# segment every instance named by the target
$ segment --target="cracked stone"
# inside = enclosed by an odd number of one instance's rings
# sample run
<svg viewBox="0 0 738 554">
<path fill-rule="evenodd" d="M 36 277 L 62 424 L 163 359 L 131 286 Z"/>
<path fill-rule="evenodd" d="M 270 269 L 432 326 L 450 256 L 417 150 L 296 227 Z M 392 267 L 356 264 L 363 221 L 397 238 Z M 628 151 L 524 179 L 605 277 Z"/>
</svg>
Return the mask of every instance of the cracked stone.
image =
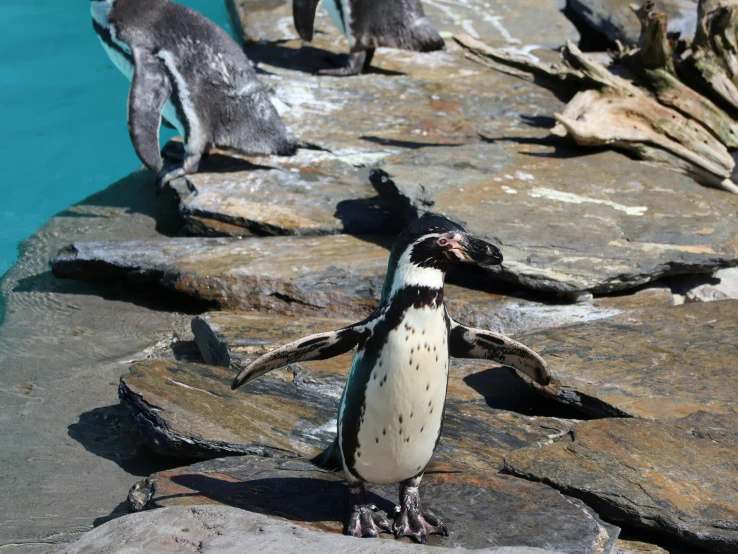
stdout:
<svg viewBox="0 0 738 554">
<path fill-rule="evenodd" d="M 490 269 L 498 277 L 524 286 L 547 291 L 610 293 L 635 287 L 665 276 L 698 273 L 706 274 L 738 264 L 738 199 L 732 194 L 699 186 L 689 178 L 633 161 L 613 151 L 580 156 L 564 147 L 555 148 L 538 144 L 495 143 L 466 145 L 453 148 L 423 148 L 402 155 L 385 158 L 370 176 L 379 193 L 405 207 L 408 220 L 426 212 L 441 214 L 464 225 L 467 230 L 498 245 L 504 253 L 505 263 Z"/>
<path fill-rule="evenodd" d="M 498 547 L 521 545 L 546 548 L 569 554 L 610 554 L 620 529 L 603 522 L 580 501 L 562 495 L 548 486 L 504 475 L 480 475 L 437 465 L 434 471 L 425 475 L 420 491 L 425 505 L 445 521 L 452 535 L 447 538 L 434 535 L 428 537 L 428 545 L 478 549 L 494 545 Z M 341 533 L 346 512 L 346 487 L 339 476 L 318 470 L 302 460 L 282 460 L 245 456 L 212 460 L 173 470 L 153 474 L 145 482 L 153 491 L 148 508 L 199 505 L 225 505 L 286 519 L 300 527 L 323 531 L 327 534 Z M 382 510 L 392 515 L 398 487 L 390 486 L 369 486 L 371 500 Z"/>
<path fill-rule="evenodd" d="M 724 554 L 735 553 L 738 546 L 738 472 L 735 464 L 738 430 L 738 413 L 720 414 L 699 412 L 682 419 L 654 421 L 642 419 L 606 419 L 579 423 L 561 440 L 540 448 L 524 448 L 506 456 L 504 467 L 513 474 L 537 481 L 543 481 L 582 499 L 605 519 L 621 524 L 650 529 L 678 538 L 706 551 Z"/>
<path fill-rule="evenodd" d="M 719 302 L 686 304 L 681 306 L 638 311 L 592 322 L 525 334 L 515 337 L 545 358 L 561 385 L 557 400 L 579 408 L 594 417 L 631 416 L 650 418 L 667 418 L 682 417 L 700 410 L 722 413 L 738 413 L 738 390 L 733 370 L 738 354 L 738 300 L 727 300 Z"/>
</svg>

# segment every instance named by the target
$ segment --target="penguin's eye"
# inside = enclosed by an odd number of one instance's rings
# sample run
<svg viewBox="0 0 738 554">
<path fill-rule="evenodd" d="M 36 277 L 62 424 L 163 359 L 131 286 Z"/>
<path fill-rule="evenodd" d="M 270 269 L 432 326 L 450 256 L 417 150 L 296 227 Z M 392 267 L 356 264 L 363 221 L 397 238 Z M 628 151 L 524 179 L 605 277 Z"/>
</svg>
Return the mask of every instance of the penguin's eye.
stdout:
<svg viewBox="0 0 738 554">
<path fill-rule="evenodd" d="M 442 238 L 437 242 L 441 245 L 446 245 L 448 241 L 444 238 Z"/>
</svg>

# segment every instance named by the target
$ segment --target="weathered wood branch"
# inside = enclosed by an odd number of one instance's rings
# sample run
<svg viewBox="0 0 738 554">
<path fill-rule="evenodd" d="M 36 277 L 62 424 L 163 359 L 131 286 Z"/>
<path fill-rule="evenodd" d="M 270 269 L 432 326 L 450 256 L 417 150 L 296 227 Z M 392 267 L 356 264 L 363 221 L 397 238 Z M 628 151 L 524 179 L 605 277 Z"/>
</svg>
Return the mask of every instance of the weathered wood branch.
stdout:
<svg viewBox="0 0 738 554">
<path fill-rule="evenodd" d="M 666 34 L 667 19 L 665 14 L 657 11 L 652 1 L 648 0 L 640 7 L 633 7 L 642 25 L 639 47 L 619 54 L 614 68 L 604 66 L 583 53 L 570 41 L 562 51 L 563 62 L 556 64 L 543 64 L 532 59 L 488 46 L 462 33 L 454 37 L 473 59 L 494 67 L 505 65 L 541 78 L 543 86 L 578 86 L 578 91 L 568 103 L 562 114 L 555 114 L 558 124 L 551 130 L 555 135 L 572 137 L 578 144 L 588 146 L 608 146 L 627 151 L 644 160 L 660 164 L 689 175 L 699 183 L 738 193 L 738 186 L 732 182 L 731 176 L 735 163 L 727 149 L 738 147 L 738 126 L 731 116 L 714 102 L 688 86 L 678 78 L 679 68 L 673 45 Z M 731 17 L 713 15 L 714 19 L 704 23 L 709 31 L 718 25 L 730 25 Z M 728 33 L 719 42 L 723 45 L 734 45 L 735 34 Z M 735 2 L 738 6 L 738 0 L 721 0 L 725 2 Z M 708 42 L 715 43 L 715 37 L 709 37 Z M 618 74 L 628 74 L 626 79 Z"/>
</svg>

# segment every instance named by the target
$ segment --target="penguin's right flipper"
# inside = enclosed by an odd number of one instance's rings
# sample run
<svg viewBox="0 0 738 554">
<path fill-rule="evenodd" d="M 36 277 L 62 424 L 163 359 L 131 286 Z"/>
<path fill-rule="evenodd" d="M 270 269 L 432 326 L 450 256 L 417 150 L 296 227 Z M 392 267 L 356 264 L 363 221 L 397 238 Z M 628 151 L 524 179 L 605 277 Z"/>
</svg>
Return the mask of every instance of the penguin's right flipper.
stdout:
<svg viewBox="0 0 738 554">
<path fill-rule="evenodd" d="M 321 0 L 293 0 L 293 18 L 296 29 L 301 38 L 308 42 L 312 41 L 314 29 L 314 23 L 317 6 Z"/>
<path fill-rule="evenodd" d="M 236 377 L 231 386 L 233 390 L 250 381 L 272 370 L 300 361 L 318 360 L 331 358 L 349 351 L 357 345 L 362 328 L 362 324 L 355 324 L 341 329 L 308 336 L 278 348 L 264 355 L 247 365 Z"/>
<path fill-rule="evenodd" d="M 158 172 L 162 169 L 162 162 L 159 145 L 159 131 L 163 109 L 173 90 L 169 76 L 157 59 L 147 51 L 134 47 L 132 50 L 135 68 L 128 100 L 128 125 L 130 137 L 137 155 L 146 166 L 153 171 Z"/>
</svg>

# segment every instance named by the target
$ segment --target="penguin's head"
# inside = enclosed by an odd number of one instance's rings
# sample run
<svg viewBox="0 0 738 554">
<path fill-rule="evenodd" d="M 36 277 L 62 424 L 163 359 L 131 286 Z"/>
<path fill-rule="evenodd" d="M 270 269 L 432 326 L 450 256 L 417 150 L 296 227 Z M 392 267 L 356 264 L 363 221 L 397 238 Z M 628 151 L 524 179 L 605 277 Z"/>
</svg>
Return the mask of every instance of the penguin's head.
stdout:
<svg viewBox="0 0 738 554">
<path fill-rule="evenodd" d="M 461 226 L 441 216 L 427 214 L 413 221 L 398 237 L 393 246 L 393 255 L 409 251 L 409 261 L 416 266 L 440 269 L 444 271 L 459 263 L 470 262 L 482 266 L 499 265 L 503 260 L 502 252 L 495 246 L 472 236 Z"/>
</svg>

